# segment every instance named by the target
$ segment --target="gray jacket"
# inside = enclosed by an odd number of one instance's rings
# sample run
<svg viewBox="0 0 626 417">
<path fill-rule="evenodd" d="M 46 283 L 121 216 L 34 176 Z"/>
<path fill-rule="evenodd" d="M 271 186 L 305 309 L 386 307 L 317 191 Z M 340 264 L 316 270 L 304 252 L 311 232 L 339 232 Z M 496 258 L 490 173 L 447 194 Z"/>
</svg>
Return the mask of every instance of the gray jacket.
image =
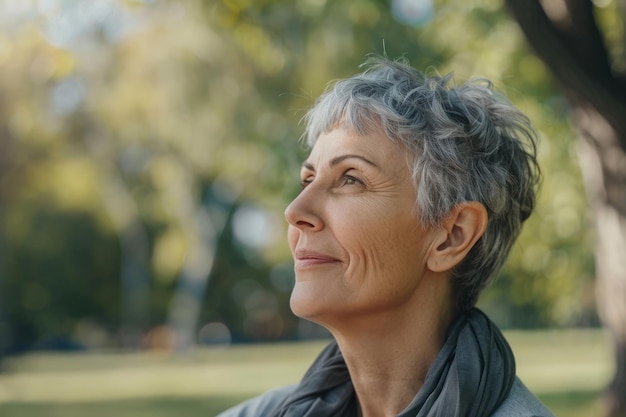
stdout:
<svg viewBox="0 0 626 417">
<path fill-rule="evenodd" d="M 555 417 L 524 385 L 517 377 L 508 396 L 508 397 L 490 417 Z M 247 401 L 218 415 L 217 417 L 264 417 L 268 415 L 275 406 L 279 403 L 297 387 L 293 385 L 270 391 L 260 396 Z"/>
</svg>

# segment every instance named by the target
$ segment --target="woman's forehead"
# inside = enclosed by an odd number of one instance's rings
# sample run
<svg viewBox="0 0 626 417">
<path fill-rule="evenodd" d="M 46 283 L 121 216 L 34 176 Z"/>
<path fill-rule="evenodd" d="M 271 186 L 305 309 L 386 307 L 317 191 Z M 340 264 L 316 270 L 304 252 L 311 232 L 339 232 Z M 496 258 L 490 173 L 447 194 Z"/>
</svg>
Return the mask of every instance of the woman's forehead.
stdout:
<svg viewBox="0 0 626 417">
<path fill-rule="evenodd" d="M 410 170 L 410 155 L 402 144 L 392 141 L 381 132 L 362 135 L 340 128 L 320 135 L 303 166 L 315 169 L 319 166 L 331 166 L 348 159 L 357 160 L 365 166 L 383 171 L 398 173 L 402 170 Z"/>
</svg>

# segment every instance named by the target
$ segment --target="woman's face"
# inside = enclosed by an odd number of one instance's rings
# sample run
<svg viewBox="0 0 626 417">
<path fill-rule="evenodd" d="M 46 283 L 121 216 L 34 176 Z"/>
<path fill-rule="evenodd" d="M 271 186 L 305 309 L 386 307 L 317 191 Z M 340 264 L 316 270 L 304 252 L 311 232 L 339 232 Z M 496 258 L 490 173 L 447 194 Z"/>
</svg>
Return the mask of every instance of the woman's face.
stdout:
<svg viewBox="0 0 626 417">
<path fill-rule="evenodd" d="M 416 192 L 408 165 L 406 151 L 402 146 L 392 142 L 381 133 L 360 136 L 339 128 L 319 137 L 301 171 L 302 191 L 287 208 L 285 214 L 289 224 L 288 239 L 295 265 L 296 282 L 291 298 L 291 307 L 295 314 L 326 325 L 353 316 L 366 318 L 370 315 L 403 308 L 415 293 L 425 270 L 425 258 L 431 242 L 431 233 L 419 225 L 415 208 Z"/>
</svg>

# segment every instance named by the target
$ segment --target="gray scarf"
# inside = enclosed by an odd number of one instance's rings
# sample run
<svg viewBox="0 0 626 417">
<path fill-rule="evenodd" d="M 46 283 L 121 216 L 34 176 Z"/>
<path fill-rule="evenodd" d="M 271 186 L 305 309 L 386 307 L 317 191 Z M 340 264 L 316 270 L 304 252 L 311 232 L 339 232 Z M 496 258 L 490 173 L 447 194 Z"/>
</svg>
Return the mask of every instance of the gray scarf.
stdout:
<svg viewBox="0 0 626 417">
<path fill-rule="evenodd" d="M 429 370 L 423 385 L 412 402 L 398 417 L 489 417 L 509 394 L 515 378 L 515 361 L 510 347 L 497 327 L 479 309 L 471 309 L 458 317 L 450 327 L 445 343 Z M 333 341 L 322 352 L 305 375 L 296 390 L 281 403 L 273 413 L 272 417 L 352 417 L 358 415 L 358 405 L 347 367 L 337 344 Z"/>
</svg>

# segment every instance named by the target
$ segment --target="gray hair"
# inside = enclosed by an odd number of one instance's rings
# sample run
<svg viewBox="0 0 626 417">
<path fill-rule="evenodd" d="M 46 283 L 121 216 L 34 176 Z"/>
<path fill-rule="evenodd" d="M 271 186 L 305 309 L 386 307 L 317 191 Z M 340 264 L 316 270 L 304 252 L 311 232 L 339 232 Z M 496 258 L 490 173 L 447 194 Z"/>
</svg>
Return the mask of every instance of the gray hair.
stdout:
<svg viewBox="0 0 626 417">
<path fill-rule="evenodd" d="M 528 118 L 496 92 L 489 80 L 475 80 L 456 86 L 451 79 L 453 74 L 426 76 L 402 61 L 377 57 L 367 60 L 364 73 L 333 83 L 305 116 L 307 144 L 312 147 L 320 135 L 340 126 L 362 135 L 382 129 L 388 138 L 404 145 L 412 159 L 411 169 L 417 192 L 416 204 L 422 225 L 435 228 L 459 203 L 477 201 L 484 205 L 488 214 L 487 229 L 462 262 L 452 270 L 452 279 L 458 308 L 462 311 L 475 305 L 480 293 L 495 277 L 504 263 L 521 229 L 522 224 L 530 215 L 534 207 L 540 172 L 536 157 L 536 135 Z"/>
</svg>

